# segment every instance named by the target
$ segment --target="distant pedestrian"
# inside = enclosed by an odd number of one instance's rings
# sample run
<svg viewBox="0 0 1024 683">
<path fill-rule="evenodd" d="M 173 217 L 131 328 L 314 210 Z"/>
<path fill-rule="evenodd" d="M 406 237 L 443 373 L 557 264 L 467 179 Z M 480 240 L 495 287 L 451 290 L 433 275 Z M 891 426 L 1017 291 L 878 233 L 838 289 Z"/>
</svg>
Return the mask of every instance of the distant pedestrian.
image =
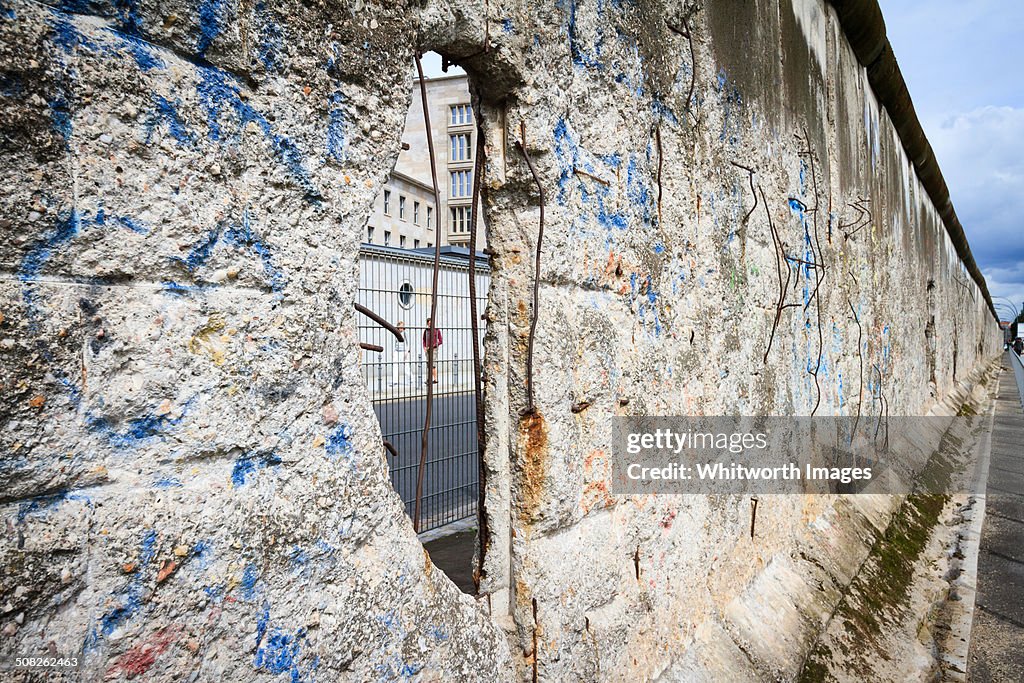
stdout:
<svg viewBox="0 0 1024 683">
<path fill-rule="evenodd" d="M 435 328 L 431 331 L 432 319 L 428 317 L 422 337 L 423 347 L 429 358 L 430 349 L 434 349 L 434 365 L 432 371 L 432 382 L 437 384 L 437 349 L 443 344 L 443 337 L 440 329 Z"/>
<path fill-rule="evenodd" d="M 1024 354 L 1024 341 L 1021 337 L 1017 337 L 1014 342 L 1013 348 L 1015 352 L 1018 356 Z"/>
</svg>

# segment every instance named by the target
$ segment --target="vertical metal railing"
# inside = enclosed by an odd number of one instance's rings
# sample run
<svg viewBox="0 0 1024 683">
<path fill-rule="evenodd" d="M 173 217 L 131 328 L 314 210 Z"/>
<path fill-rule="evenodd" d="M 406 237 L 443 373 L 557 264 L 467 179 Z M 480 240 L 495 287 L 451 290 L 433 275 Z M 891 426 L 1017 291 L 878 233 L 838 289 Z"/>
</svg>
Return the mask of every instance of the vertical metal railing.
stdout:
<svg viewBox="0 0 1024 683">
<path fill-rule="evenodd" d="M 423 423 L 426 409 L 428 368 L 424 340 L 429 311 L 433 261 L 433 253 L 363 245 L 360 254 L 360 279 L 356 302 L 396 325 L 404 324 L 404 344 L 372 320 L 364 317 L 357 320 L 360 343 L 385 347 L 383 352 L 363 351 L 361 361 L 362 378 L 370 393 L 384 439 L 392 445 L 397 455 L 388 454 L 392 483 L 404 503 L 410 518 L 414 517 Z M 442 343 L 436 350 L 437 383 L 433 385 L 432 410 L 419 523 L 421 533 L 477 514 L 479 490 L 477 438 L 468 267 L 465 258 L 444 256 L 440 263 L 437 292 L 436 328 L 441 332 Z M 490 277 L 486 259 L 478 256 L 476 284 L 476 306 L 481 312 L 485 308 Z"/>
</svg>

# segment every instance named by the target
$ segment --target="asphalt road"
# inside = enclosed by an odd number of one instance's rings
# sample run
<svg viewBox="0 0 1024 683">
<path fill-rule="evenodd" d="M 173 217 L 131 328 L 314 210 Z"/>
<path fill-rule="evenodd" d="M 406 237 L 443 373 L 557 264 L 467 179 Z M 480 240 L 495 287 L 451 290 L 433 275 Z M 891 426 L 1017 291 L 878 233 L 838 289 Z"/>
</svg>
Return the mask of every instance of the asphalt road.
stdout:
<svg viewBox="0 0 1024 683">
<path fill-rule="evenodd" d="M 471 391 L 434 397 L 422 502 L 422 531 L 475 514 L 478 491 L 477 453 L 474 398 Z M 398 451 L 398 458 L 388 455 L 393 485 L 406 505 L 407 512 L 412 517 L 421 449 L 421 439 L 426 406 L 425 397 L 375 403 L 374 407 L 384 436 Z"/>
</svg>

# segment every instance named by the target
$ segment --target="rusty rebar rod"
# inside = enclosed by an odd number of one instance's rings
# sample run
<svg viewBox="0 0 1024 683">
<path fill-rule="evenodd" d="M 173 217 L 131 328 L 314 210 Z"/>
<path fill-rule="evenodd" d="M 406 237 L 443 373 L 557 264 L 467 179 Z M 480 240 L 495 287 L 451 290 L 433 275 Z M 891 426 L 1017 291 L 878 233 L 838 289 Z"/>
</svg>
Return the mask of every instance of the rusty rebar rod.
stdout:
<svg viewBox="0 0 1024 683">
<path fill-rule="evenodd" d="M 750 210 L 748 211 L 743 220 L 744 225 L 748 223 L 751 216 L 758 206 L 758 195 L 754 185 L 754 179 L 755 169 L 730 160 L 730 164 L 737 168 L 744 170 L 748 173 L 748 179 L 751 191 L 755 201 Z"/>
<path fill-rule="evenodd" d="M 398 458 L 398 453 L 396 448 L 391 442 L 386 439 L 382 439 L 382 444 L 387 451 L 395 458 Z"/>
<path fill-rule="evenodd" d="M 404 342 L 404 336 L 398 329 L 389 322 L 368 308 L 356 302 L 354 305 L 356 311 L 368 317 L 375 322 L 383 327 L 396 337 L 399 342 Z"/>
<path fill-rule="evenodd" d="M 611 185 L 608 181 L 577 167 L 574 166 L 573 169 L 574 174 L 586 177 L 594 181 L 607 186 Z"/>
<path fill-rule="evenodd" d="M 474 107 L 477 120 L 476 132 L 477 144 L 470 219 L 470 246 L 468 266 L 471 332 L 472 342 L 478 466 L 478 506 L 477 511 L 479 535 L 479 549 L 478 562 L 473 574 L 475 588 L 479 591 L 480 582 L 484 575 L 484 561 L 490 539 L 486 508 L 486 488 L 487 482 L 485 456 L 486 446 L 484 426 L 484 412 L 482 378 L 482 366 L 479 347 L 479 319 L 477 307 L 476 268 L 476 246 L 478 231 L 480 196 L 482 177 L 485 165 L 485 147 L 482 128 L 480 124 L 479 107 Z"/>
<path fill-rule="evenodd" d="M 531 414 L 535 412 L 533 369 L 533 359 L 536 329 L 539 315 L 539 292 L 542 244 L 544 228 L 545 196 L 539 175 L 527 151 L 525 122 L 521 122 L 521 139 L 516 143 L 524 157 L 534 179 L 539 195 L 540 216 L 536 247 L 535 268 L 533 288 L 533 308 L 528 340 L 526 366 L 527 396 L 527 406 L 526 413 Z"/>
<path fill-rule="evenodd" d="M 757 508 L 759 500 L 758 496 L 752 496 L 751 499 L 751 513 L 750 536 L 752 540 L 755 536 L 755 531 Z"/>
<path fill-rule="evenodd" d="M 657 184 L 658 188 L 657 201 L 658 227 L 660 228 L 662 224 L 662 201 L 663 189 L 662 182 L 663 160 L 663 150 L 660 129 L 660 120 L 659 123 L 655 128 L 655 137 L 658 157 L 657 176 Z"/>
<path fill-rule="evenodd" d="M 424 424 L 421 439 L 421 454 L 419 463 L 414 510 L 414 530 L 419 534 L 423 484 L 429 444 L 429 434 L 432 415 L 433 389 L 433 376 L 435 356 L 437 293 L 441 240 L 437 238 L 435 244 L 432 277 L 430 315 L 428 326 L 425 332 L 427 343 L 427 368 L 426 383 L 427 389 Z M 441 205 L 438 186 L 435 153 L 433 144 L 425 79 L 421 61 L 421 55 L 417 54 L 415 60 L 419 81 L 422 108 L 429 155 L 435 205 L 439 209 Z M 439 211 L 437 223 L 437 236 L 443 235 L 443 216 Z"/>
<path fill-rule="evenodd" d="M 859 382 L 858 405 L 857 412 L 851 434 L 855 435 L 861 414 L 863 398 L 863 365 L 862 336 L 863 332 L 861 323 L 858 315 L 850 299 L 848 297 L 848 304 L 858 329 L 858 337 L 857 344 L 859 363 Z"/>
<path fill-rule="evenodd" d="M 376 352 L 384 352 L 384 347 L 379 345 L 361 342 L 360 344 L 360 348 L 363 349 Z"/>
</svg>

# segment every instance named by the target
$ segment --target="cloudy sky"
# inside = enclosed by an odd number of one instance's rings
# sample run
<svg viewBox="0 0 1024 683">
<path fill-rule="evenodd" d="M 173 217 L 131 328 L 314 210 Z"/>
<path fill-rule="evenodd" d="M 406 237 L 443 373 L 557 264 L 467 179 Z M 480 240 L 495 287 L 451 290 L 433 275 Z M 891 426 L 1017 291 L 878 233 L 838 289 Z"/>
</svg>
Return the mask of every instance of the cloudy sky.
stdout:
<svg viewBox="0 0 1024 683">
<path fill-rule="evenodd" d="M 879 0 L 890 40 L 922 124 L 940 163 L 959 217 L 994 298 L 1007 296 L 1019 310 L 1024 302 L 1024 3 L 1019 0 Z"/>
</svg>

